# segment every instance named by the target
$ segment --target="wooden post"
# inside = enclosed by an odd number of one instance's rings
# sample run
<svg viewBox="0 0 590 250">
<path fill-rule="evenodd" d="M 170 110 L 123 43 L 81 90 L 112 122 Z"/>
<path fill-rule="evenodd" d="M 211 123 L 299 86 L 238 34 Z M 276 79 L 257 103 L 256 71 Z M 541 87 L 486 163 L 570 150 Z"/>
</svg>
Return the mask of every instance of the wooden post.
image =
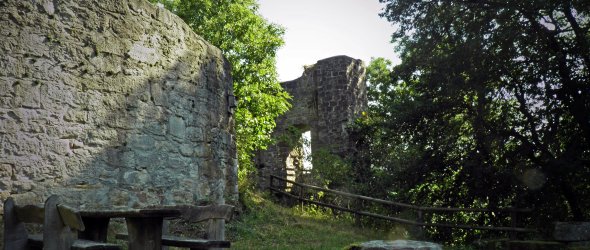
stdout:
<svg viewBox="0 0 590 250">
<path fill-rule="evenodd" d="M 84 224 L 86 228 L 84 231 L 78 231 L 78 238 L 83 239 L 100 242 L 107 242 L 108 226 L 111 218 L 98 218 L 86 217 L 82 219 Z"/>
<path fill-rule="evenodd" d="M 162 230 L 163 219 L 159 217 L 127 217 L 126 222 L 129 234 L 128 249 L 133 250 L 161 250 L 161 246 Z"/>
<path fill-rule="evenodd" d="M 355 206 L 354 211 L 358 211 L 362 210 L 363 204 L 363 200 L 359 200 L 357 199 L 355 203 Z M 362 223 L 360 214 L 359 213 L 355 213 L 355 225 L 358 227 L 362 227 Z"/>
<path fill-rule="evenodd" d="M 269 182 L 269 188 L 271 191 L 272 193 L 272 189 L 271 189 L 273 186 L 273 182 L 274 180 L 273 175 L 270 175 L 269 178 L 270 179 Z"/>
<path fill-rule="evenodd" d="M 214 240 L 225 240 L 225 220 L 223 219 L 211 219 L 209 222 L 208 235 L 207 239 Z M 219 249 L 221 248 L 211 248 L 212 250 Z"/>
<path fill-rule="evenodd" d="M 422 240 L 424 238 L 423 231 L 423 226 L 420 224 L 424 223 L 424 218 L 423 211 L 421 210 L 417 210 L 417 218 L 416 222 L 419 224 L 415 226 L 416 233 L 416 237 L 418 240 Z"/>
<path fill-rule="evenodd" d="M 304 188 L 303 186 L 299 186 L 299 198 L 301 211 L 303 211 L 304 203 Z"/>
<path fill-rule="evenodd" d="M 73 243 L 76 239 L 74 234 L 71 233 L 70 228 L 65 225 L 62 220 L 60 214 L 58 210 L 58 205 L 60 201 L 59 197 L 56 195 L 52 195 L 46 200 L 45 205 L 45 215 L 43 229 L 43 240 L 44 250 L 57 250 L 70 249 Z"/>
<path fill-rule="evenodd" d="M 170 235 L 169 232 L 170 231 L 169 226 L 169 220 L 164 220 L 162 226 L 162 237 L 163 239 L 165 235 Z M 169 250 L 169 247 L 163 245 L 161 249 L 162 250 Z"/>
<path fill-rule="evenodd" d="M 225 240 L 225 220 L 226 219 L 217 217 L 218 218 L 211 219 L 210 218 L 209 223 L 207 235 L 207 239 L 216 240 Z M 214 203 L 214 204 L 218 205 L 222 205 L 226 203 L 223 197 L 218 197 Z M 211 248 L 211 250 L 216 250 L 221 248 Z"/>
<path fill-rule="evenodd" d="M 511 228 L 517 228 L 518 226 L 518 212 L 514 211 L 516 210 L 511 210 L 510 213 L 511 224 Z M 509 234 L 509 239 L 512 240 L 516 240 L 517 238 L 517 232 L 515 231 L 510 231 Z"/>
<path fill-rule="evenodd" d="M 28 241 L 28 235 L 23 222 L 17 218 L 16 209 L 16 205 L 13 198 L 9 197 L 4 203 L 4 249 L 8 249 L 21 250 L 28 249 L 27 245 Z"/>
</svg>

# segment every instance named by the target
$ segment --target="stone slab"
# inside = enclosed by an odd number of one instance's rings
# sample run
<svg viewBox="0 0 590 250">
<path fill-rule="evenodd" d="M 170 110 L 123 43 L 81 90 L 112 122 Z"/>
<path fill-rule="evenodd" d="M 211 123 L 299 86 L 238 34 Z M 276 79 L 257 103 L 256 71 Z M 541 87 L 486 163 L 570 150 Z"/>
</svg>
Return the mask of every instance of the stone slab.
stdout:
<svg viewBox="0 0 590 250">
<path fill-rule="evenodd" d="M 570 242 L 583 241 L 590 241 L 590 222 L 556 222 L 553 234 L 554 239 L 558 241 Z"/>
<path fill-rule="evenodd" d="M 404 240 L 385 241 L 383 240 L 374 240 L 372 241 L 366 242 L 353 246 L 348 249 L 353 250 L 441 250 L 443 249 L 441 245 L 436 243 L 422 241 Z"/>
</svg>

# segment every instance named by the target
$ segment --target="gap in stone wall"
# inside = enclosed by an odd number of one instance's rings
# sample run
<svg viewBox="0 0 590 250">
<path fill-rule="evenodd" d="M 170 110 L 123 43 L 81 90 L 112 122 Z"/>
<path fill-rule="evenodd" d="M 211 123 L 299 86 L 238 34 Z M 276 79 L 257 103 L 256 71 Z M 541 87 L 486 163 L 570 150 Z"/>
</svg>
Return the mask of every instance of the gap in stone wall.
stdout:
<svg viewBox="0 0 590 250">
<path fill-rule="evenodd" d="M 347 129 L 361 114 L 367 107 L 366 81 L 365 76 L 366 71 L 363 61 L 346 56 L 336 56 L 320 60 L 312 66 L 306 67 L 303 74 L 300 78 L 280 84 L 292 97 L 292 108 L 276 120 L 277 126 L 273 134 L 274 139 L 279 139 L 277 144 L 269 146 L 267 150 L 257 153 L 256 164 L 260 178 L 258 183 L 260 188 L 268 187 L 269 176 L 273 175 L 292 180 L 306 176 L 295 172 L 297 163 L 301 164 L 301 173 L 306 172 L 304 158 L 305 152 L 294 150 L 292 142 L 301 138 L 302 133 L 309 131 L 309 144 L 313 152 L 326 152 L 344 159 L 349 156 L 355 146 L 350 140 Z M 279 138 L 287 137 L 289 142 L 282 142 Z"/>
</svg>

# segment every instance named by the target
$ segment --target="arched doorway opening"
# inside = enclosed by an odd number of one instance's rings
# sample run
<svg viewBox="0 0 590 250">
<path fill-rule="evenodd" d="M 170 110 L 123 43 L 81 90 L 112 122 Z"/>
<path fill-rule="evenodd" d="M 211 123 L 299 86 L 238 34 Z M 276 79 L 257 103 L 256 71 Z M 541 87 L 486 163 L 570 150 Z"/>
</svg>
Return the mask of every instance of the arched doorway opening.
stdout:
<svg viewBox="0 0 590 250">
<path fill-rule="evenodd" d="M 311 131 L 308 125 L 296 125 L 289 129 L 291 134 L 290 143 L 289 143 L 291 147 L 285 160 L 286 172 L 286 179 L 292 181 L 305 182 L 306 178 L 311 175 L 311 172 L 313 168 L 312 161 L 312 150 Z M 286 191 L 290 191 L 292 186 L 291 182 L 286 184 Z"/>
</svg>

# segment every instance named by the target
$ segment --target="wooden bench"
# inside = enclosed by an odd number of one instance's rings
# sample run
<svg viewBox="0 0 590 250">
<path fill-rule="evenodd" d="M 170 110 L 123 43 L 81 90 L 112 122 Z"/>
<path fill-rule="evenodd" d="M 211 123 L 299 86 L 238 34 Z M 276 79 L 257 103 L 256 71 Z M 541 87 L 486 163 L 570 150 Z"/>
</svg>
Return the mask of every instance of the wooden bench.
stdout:
<svg viewBox="0 0 590 250">
<path fill-rule="evenodd" d="M 182 214 L 181 218 L 193 223 L 205 221 L 209 221 L 209 226 L 207 236 L 208 239 L 199 239 L 166 235 L 162 235 L 162 246 L 169 246 L 194 249 L 227 248 L 230 248 L 231 242 L 224 239 L 224 222 L 230 220 L 233 213 L 234 207 L 230 205 L 210 205 L 208 206 L 192 206 L 176 207 L 182 209 Z M 128 240 L 128 234 L 117 234 L 116 239 Z"/>
<path fill-rule="evenodd" d="M 95 249 L 110 250 L 120 250 L 119 246 L 114 244 L 77 239 L 76 231 L 83 231 L 85 228 L 79 213 L 75 210 L 65 205 L 59 204 L 59 196 L 53 195 L 46 200 L 44 206 L 30 205 L 16 206 L 14 199 L 10 196 L 4 203 L 4 245 L 5 249 L 16 250 L 34 249 L 57 250 L 91 250 Z M 26 223 L 43 225 L 43 233 L 30 235 L 25 228 Z"/>
</svg>

